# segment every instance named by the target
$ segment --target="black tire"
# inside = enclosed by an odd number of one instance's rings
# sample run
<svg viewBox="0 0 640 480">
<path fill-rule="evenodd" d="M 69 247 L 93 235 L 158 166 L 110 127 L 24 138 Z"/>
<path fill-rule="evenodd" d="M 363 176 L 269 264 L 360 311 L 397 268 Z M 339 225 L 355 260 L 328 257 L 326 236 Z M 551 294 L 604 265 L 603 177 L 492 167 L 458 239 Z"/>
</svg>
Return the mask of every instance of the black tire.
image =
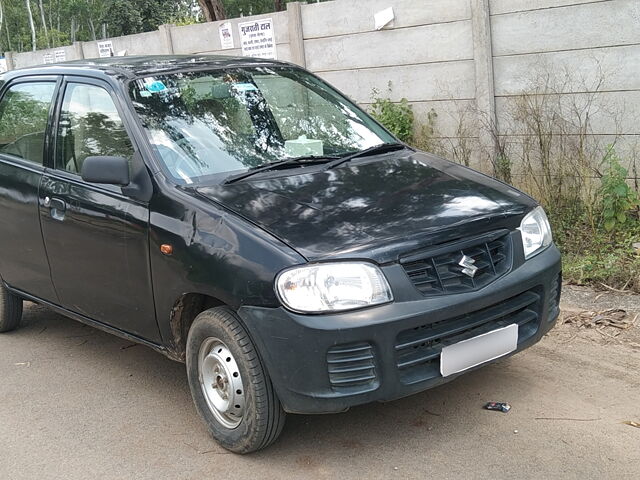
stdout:
<svg viewBox="0 0 640 480">
<path fill-rule="evenodd" d="M 250 453 L 267 447 L 277 439 L 284 427 L 285 415 L 268 375 L 248 334 L 234 312 L 226 307 L 217 307 L 199 314 L 189 331 L 186 349 L 186 366 L 191 393 L 198 413 L 205 422 L 212 436 L 225 448 L 233 452 L 243 454 Z M 211 386 L 220 385 L 220 391 L 212 390 L 210 396 L 214 396 L 221 391 L 225 399 L 225 394 L 233 394 L 234 387 L 224 389 L 226 376 L 236 376 L 235 381 L 239 379 L 244 388 L 235 390 L 241 393 L 242 415 L 238 416 L 233 412 L 214 411 L 211 400 L 204 392 L 206 381 L 200 382 L 201 369 L 205 379 L 208 375 L 206 362 L 202 358 L 212 358 L 216 351 L 222 352 L 224 347 L 231 355 L 216 364 L 216 368 L 223 368 L 222 372 L 213 374 L 216 379 Z M 229 419 L 240 423 L 231 428 L 222 422 Z M 213 342 L 214 347 L 206 355 L 207 350 Z M 238 370 L 239 378 L 236 374 L 231 370 Z M 225 360 L 231 364 L 221 364 Z M 220 415 L 227 418 L 218 419 Z"/>
<path fill-rule="evenodd" d="M 23 302 L 21 298 L 11 293 L 0 282 L 0 333 L 8 332 L 17 328 L 22 318 Z"/>
</svg>

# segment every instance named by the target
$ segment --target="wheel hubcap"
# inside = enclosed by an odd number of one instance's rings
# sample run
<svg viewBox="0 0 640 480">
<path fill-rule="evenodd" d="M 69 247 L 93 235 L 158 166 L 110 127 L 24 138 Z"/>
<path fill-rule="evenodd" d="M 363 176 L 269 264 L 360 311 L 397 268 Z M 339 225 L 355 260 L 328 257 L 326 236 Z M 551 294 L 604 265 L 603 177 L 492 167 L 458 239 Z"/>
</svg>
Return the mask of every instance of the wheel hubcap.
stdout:
<svg viewBox="0 0 640 480">
<path fill-rule="evenodd" d="M 198 369 L 200 384 L 206 401 L 210 410 L 222 425 L 230 429 L 236 428 L 242 420 L 244 412 L 244 399 L 245 393 L 242 378 L 236 361 L 228 347 L 219 339 L 210 336 L 202 343 L 199 354 Z"/>
</svg>

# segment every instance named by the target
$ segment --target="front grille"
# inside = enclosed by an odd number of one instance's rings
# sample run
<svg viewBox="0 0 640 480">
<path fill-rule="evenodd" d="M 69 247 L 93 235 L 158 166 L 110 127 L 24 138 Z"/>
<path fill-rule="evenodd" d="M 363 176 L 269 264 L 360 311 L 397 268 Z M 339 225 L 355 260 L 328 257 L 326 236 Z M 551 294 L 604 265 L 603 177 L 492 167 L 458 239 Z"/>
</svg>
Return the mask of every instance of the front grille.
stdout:
<svg viewBox="0 0 640 480">
<path fill-rule="evenodd" d="M 330 348 L 327 353 L 327 359 L 328 371 L 330 383 L 333 389 L 339 391 L 347 391 L 351 393 L 371 390 L 377 388 L 378 384 L 375 366 L 374 352 L 372 346 L 368 343 L 357 343 L 353 344 L 340 345 Z"/>
<path fill-rule="evenodd" d="M 493 306 L 464 315 L 416 327 L 399 333 L 396 340 L 396 364 L 399 371 L 401 381 L 407 385 L 440 376 L 440 354 L 443 347 L 515 323 L 519 325 L 518 343 L 522 342 L 535 335 L 538 329 L 542 298 L 541 289 L 535 289 L 523 293 Z"/>
<path fill-rule="evenodd" d="M 508 231 L 502 230 L 473 239 L 455 242 L 447 245 L 439 246 L 423 252 L 401 257 L 400 262 L 413 284 L 423 295 L 428 296 L 474 291 L 487 285 L 509 271 L 512 262 L 511 239 Z M 473 267 L 478 268 L 473 277 L 463 273 L 464 266 L 459 265 L 464 256 L 473 259 Z"/>
</svg>

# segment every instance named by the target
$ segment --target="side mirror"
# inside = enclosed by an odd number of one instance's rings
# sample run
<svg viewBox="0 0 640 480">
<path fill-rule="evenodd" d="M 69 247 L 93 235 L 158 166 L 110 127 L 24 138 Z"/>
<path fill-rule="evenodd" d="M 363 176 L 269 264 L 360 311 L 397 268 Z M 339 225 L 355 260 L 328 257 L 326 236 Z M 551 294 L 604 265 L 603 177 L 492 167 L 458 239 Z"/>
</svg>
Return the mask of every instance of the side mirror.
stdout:
<svg viewBox="0 0 640 480">
<path fill-rule="evenodd" d="M 96 183 L 126 186 L 130 184 L 129 160 L 122 157 L 106 156 L 90 156 L 84 160 L 81 171 L 81 176 L 84 181 L 91 183 Z"/>
</svg>

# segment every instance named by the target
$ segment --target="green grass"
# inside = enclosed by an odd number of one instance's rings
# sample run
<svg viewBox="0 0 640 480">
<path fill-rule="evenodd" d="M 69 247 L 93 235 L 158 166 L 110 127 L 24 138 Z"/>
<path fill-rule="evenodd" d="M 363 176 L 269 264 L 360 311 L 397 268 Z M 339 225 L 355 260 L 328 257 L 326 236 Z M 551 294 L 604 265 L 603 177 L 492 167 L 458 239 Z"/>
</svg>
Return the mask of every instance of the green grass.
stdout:
<svg viewBox="0 0 640 480">
<path fill-rule="evenodd" d="M 560 231 L 557 237 L 557 243 L 563 255 L 563 278 L 570 283 L 585 285 L 591 285 L 602 288 L 603 284 L 613 288 L 640 293 L 640 252 L 633 248 L 633 243 L 640 242 L 640 226 L 637 222 L 621 232 L 609 233 L 598 231 L 594 234 L 588 226 L 578 224 L 570 231 Z"/>
</svg>

